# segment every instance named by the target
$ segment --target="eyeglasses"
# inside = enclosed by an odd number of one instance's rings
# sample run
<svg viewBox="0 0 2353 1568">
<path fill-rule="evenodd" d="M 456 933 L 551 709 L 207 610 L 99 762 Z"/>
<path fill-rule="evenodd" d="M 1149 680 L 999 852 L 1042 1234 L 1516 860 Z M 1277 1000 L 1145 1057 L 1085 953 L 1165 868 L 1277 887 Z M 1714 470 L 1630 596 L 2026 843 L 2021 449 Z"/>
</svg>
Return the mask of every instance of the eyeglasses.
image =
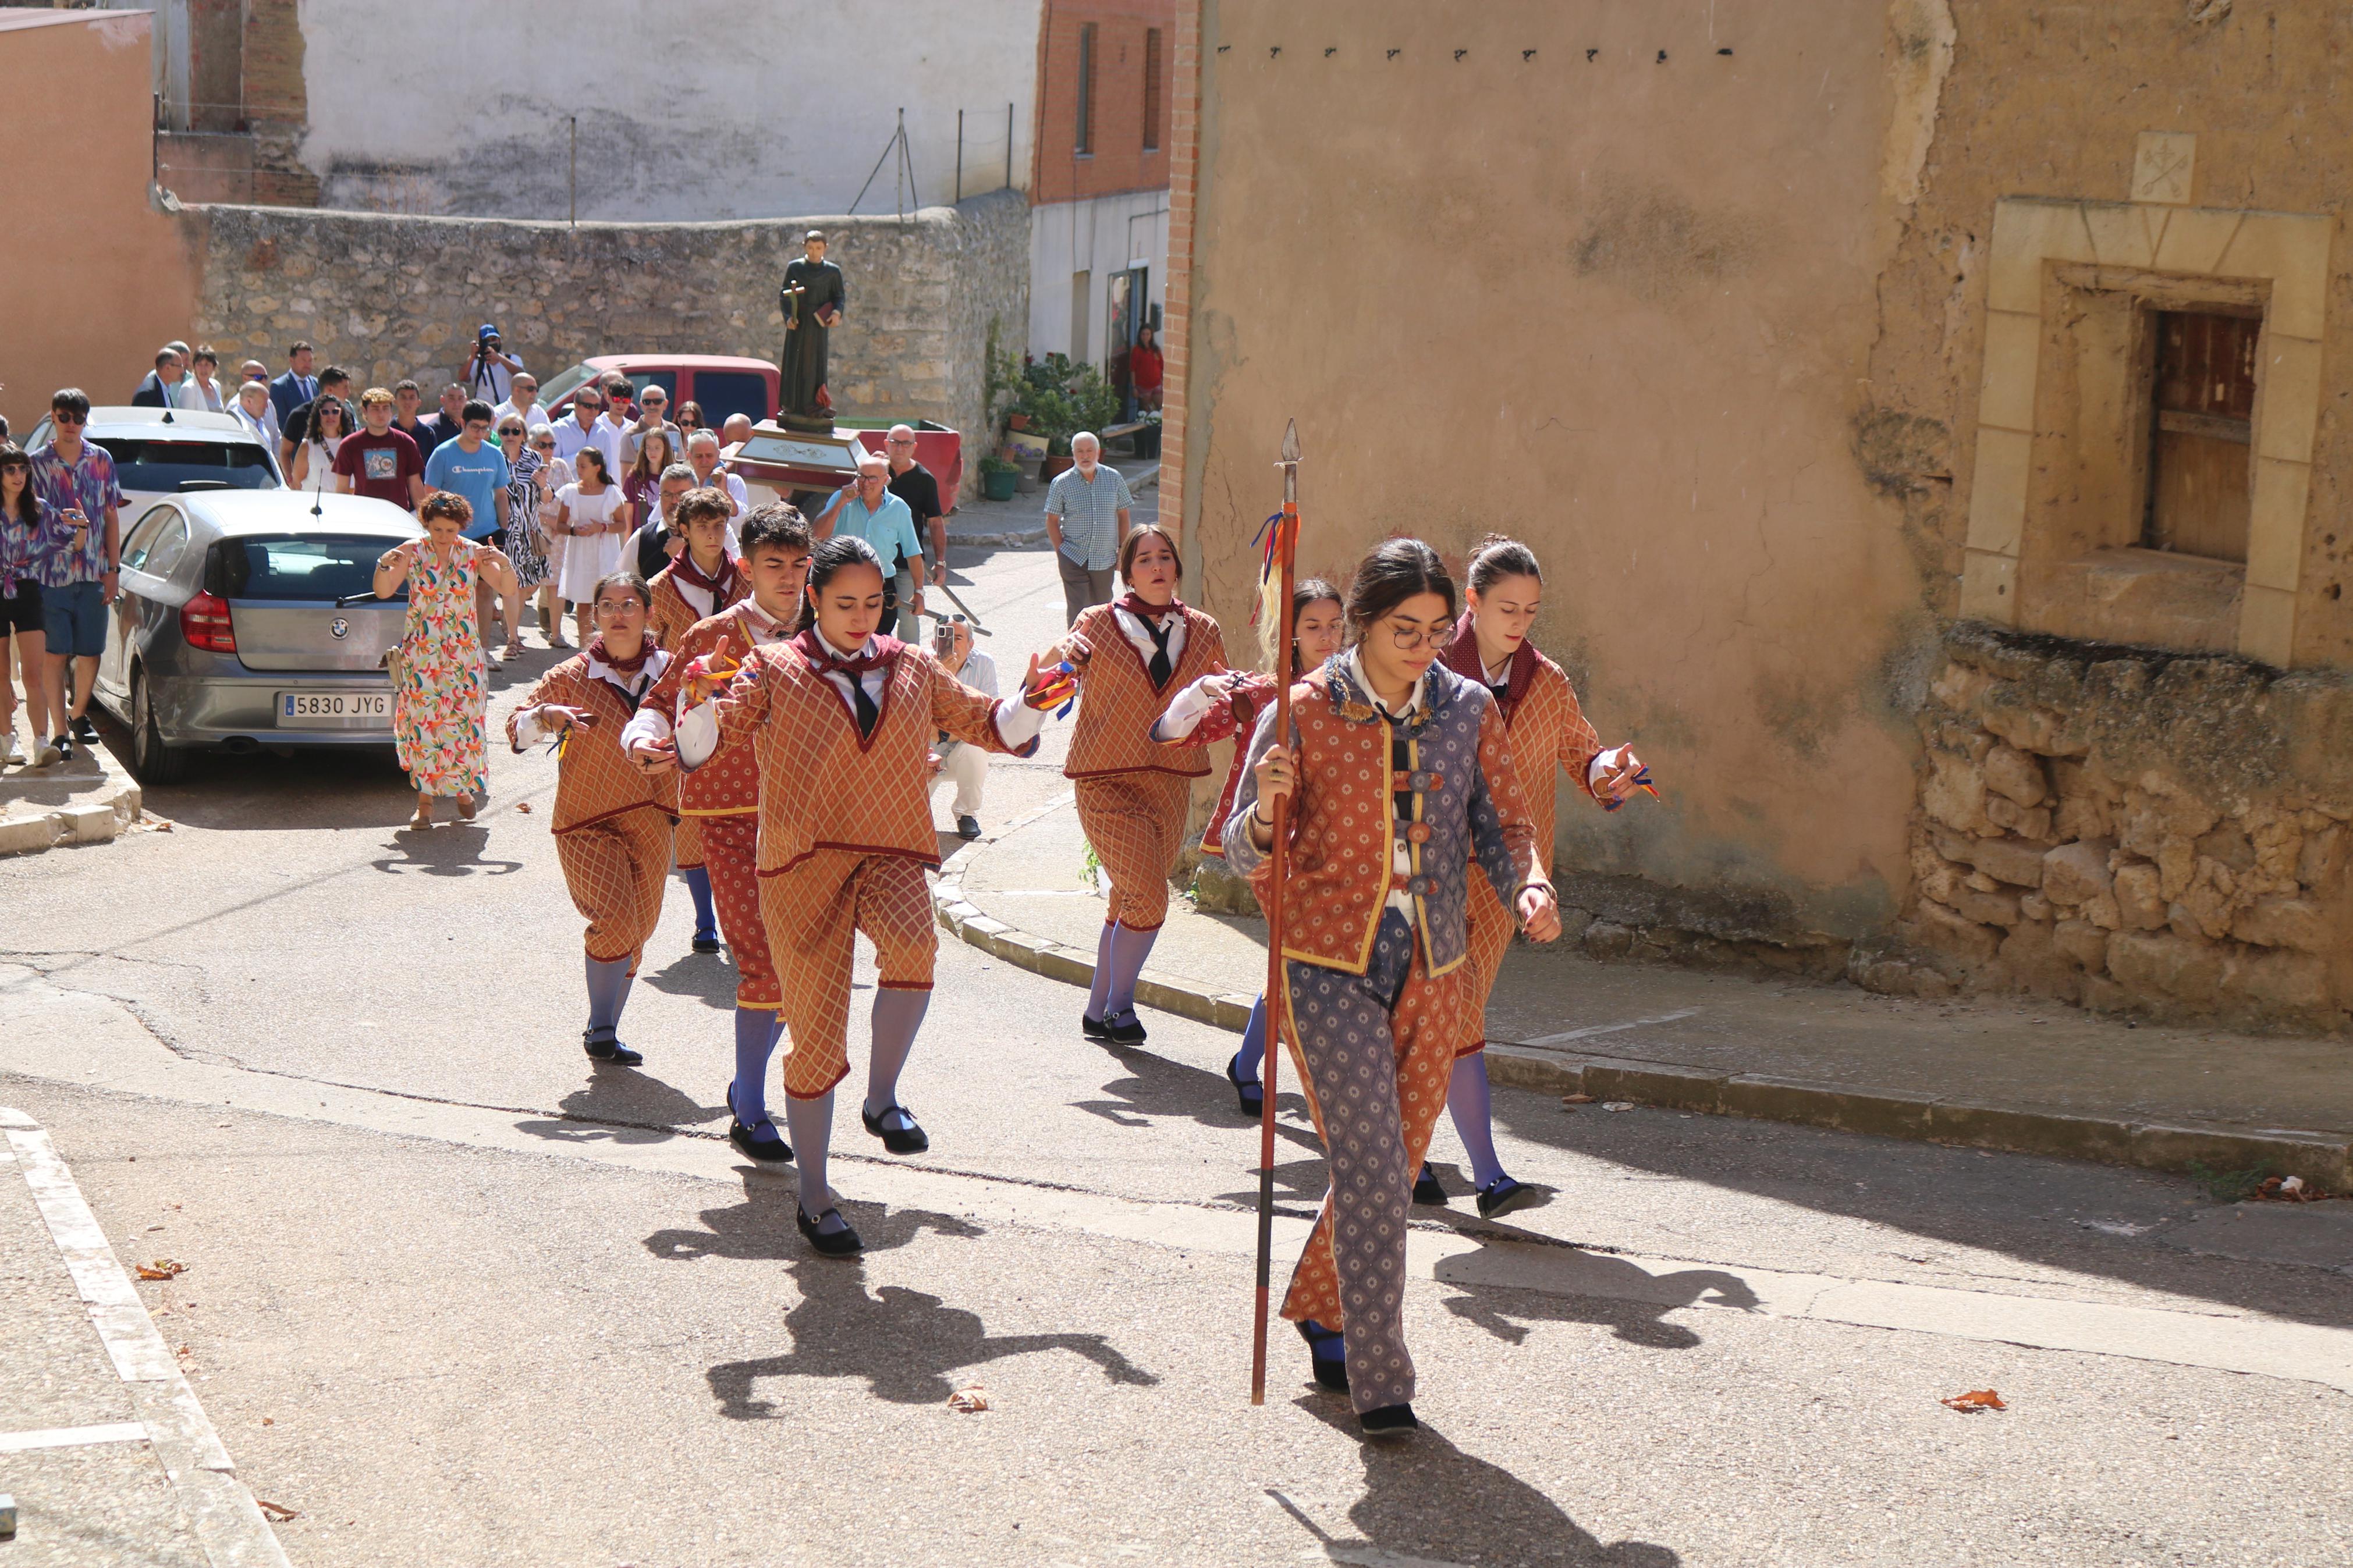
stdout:
<svg viewBox="0 0 2353 1568">
<path fill-rule="evenodd" d="M 88 422 L 88 415 L 69 412 L 53 412 L 52 416 L 53 422 L 59 425 L 85 426 Z"/>
<path fill-rule="evenodd" d="M 551 439 L 538 439 L 530 443 L 534 448 L 551 450 L 554 448 L 555 443 Z"/>
<path fill-rule="evenodd" d="M 907 438 L 890 438 L 886 440 L 886 445 L 892 447 L 913 447 L 917 444 L 913 437 Z"/>
<path fill-rule="evenodd" d="M 1436 647 L 1452 629 L 1451 624 L 1424 627 L 1415 626 L 1408 623 L 1395 622 L 1385 618 L 1383 625 L 1388 625 L 1394 646 L 1401 650 L 1415 650 L 1426 646 Z"/>
<path fill-rule="evenodd" d="M 490 427 L 486 422 L 479 421 L 468 421 L 465 426 L 467 433 L 478 436 L 488 432 Z"/>
<path fill-rule="evenodd" d="M 21 470 L 29 471 L 29 460 L 23 458 L 12 458 L 0 462 L 0 472 L 5 472 Z"/>
<path fill-rule="evenodd" d="M 639 403 L 649 405 L 664 405 L 668 401 L 664 395 L 656 391 L 649 391 L 638 398 Z"/>
<path fill-rule="evenodd" d="M 511 439 L 521 439 L 523 434 L 522 430 L 514 428 L 502 428 L 498 433 L 502 440 Z"/>
</svg>

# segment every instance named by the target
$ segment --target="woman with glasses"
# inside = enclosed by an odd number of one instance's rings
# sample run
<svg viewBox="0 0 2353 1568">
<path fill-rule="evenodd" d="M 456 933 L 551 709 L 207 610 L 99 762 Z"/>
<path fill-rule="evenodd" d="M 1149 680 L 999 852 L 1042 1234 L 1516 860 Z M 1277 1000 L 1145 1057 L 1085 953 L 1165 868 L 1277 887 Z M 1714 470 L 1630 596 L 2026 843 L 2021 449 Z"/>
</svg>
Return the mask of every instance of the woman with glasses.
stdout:
<svg viewBox="0 0 2353 1568">
<path fill-rule="evenodd" d="M 344 437 L 352 433 L 347 425 L 347 406 L 340 397 L 323 395 L 315 401 L 308 437 L 295 446 L 291 476 L 292 487 L 298 489 L 310 488 L 314 478 L 322 488 L 331 486 L 334 457 Z"/>
<path fill-rule="evenodd" d="M 496 427 L 501 450 L 509 464 L 508 497 L 510 524 L 504 547 L 513 567 L 518 586 L 524 594 L 534 594 L 544 587 L 551 574 L 539 528 L 540 482 L 545 458 L 529 445 L 525 424 L 518 414 L 502 416 Z M 525 650 L 518 632 L 512 632 L 503 657 L 519 658 Z M 549 613 L 543 601 L 539 607 L 543 635 L 551 631 Z"/>
<path fill-rule="evenodd" d="M 14 728 L 16 700 L 8 668 L 11 642 L 24 677 L 24 702 L 34 742 L 33 766 L 49 766 L 61 759 L 49 737 L 45 655 L 47 650 L 40 585 L 37 574 L 39 559 L 51 550 L 73 547 L 75 532 L 57 511 L 43 501 L 32 482 L 30 458 L 16 442 L 0 439 L 0 765 L 14 765 L 27 761 L 16 742 Z"/>
<path fill-rule="evenodd" d="M 1117 552 L 1118 572 L 1128 590 L 1120 599 L 1084 609 L 1056 655 L 1076 668 L 1084 694 L 1073 727 L 1064 773 L 1072 780 L 1079 818 L 1110 887 L 1090 994 L 1081 1020 L 1084 1037 L 1122 1045 L 1140 1045 L 1147 1036 L 1133 1007 L 1136 982 L 1166 916 L 1169 872 L 1181 848 L 1189 812 L 1191 781 L 1210 772 L 1206 752 L 1171 749 L 1155 742 L 1153 728 L 1175 699 L 1201 677 L 1228 668 L 1219 623 L 1176 598 L 1182 571 L 1172 536 L 1155 523 L 1132 529 Z"/>
<path fill-rule="evenodd" d="M 674 422 L 680 432 L 681 443 L 689 442 L 696 430 L 708 427 L 701 405 L 691 399 L 681 403 L 676 410 Z"/>
<path fill-rule="evenodd" d="M 1288 796 L 1283 994 L 1276 999 L 1329 1160 L 1332 1182 L 1282 1309 L 1306 1340 L 1316 1382 L 1348 1393 L 1366 1436 L 1384 1438 L 1413 1430 L 1414 1366 L 1403 1338 L 1402 1302 L 1410 1194 L 1467 1026 L 1472 990 L 1465 916 L 1470 863 L 1475 858 L 1533 941 L 1550 942 L 1560 932 L 1557 907 L 1510 753 L 1508 731 L 1489 691 L 1438 661 L 1454 629 L 1457 588 L 1442 560 L 1425 542 L 1404 538 L 1381 544 L 1358 565 L 1346 599 L 1347 647 L 1295 689 L 1288 735 L 1275 735 L 1271 709 L 1260 719 L 1225 855 L 1264 900 L 1271 892 L 1274 799 Z M 1627 772 L 1600 784 L 1618 795 L 1634 786 Z"/>
</svg>

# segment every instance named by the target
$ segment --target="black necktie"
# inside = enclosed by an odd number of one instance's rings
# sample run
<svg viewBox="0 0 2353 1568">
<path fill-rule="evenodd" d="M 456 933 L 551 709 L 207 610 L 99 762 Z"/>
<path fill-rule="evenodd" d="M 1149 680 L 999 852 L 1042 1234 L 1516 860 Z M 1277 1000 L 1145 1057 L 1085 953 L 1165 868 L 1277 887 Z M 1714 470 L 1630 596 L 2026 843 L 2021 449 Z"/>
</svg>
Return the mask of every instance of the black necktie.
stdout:
<svg viewBox="0 0 2353 1568">
<path fill-rule="evenodd" d="M 1148 673 L 1156 689 L 1165 687 L 1173 675 L 1173 665 L 1167 651 L 1167 642 L 1173 627 L 1164 627 L 1152 618 L 1144 618 L 1143 624 L 1155 648 L 1148 665 Z"/>
<path fill-rule="evenodd" d="M 855 716 L 862 737 L 871 737 L 879 717 L 879 708 L 864 689 L 861 671 L 848 668 L 844 672 L 849 681 Z"/>
</svg>

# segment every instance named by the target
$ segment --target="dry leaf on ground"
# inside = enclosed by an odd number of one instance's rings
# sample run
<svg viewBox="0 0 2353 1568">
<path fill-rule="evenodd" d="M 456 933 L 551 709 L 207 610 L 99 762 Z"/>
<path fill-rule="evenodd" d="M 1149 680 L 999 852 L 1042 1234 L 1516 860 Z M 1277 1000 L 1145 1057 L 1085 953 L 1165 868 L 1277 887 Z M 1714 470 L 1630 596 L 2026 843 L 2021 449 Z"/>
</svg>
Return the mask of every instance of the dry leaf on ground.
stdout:
<svg viewBox="0 0 2353 1568">
<path fill-rule="evenodd" d="M 976 1384 L 953 1393 L 947 1402 L 949 1408 L 965 1413 L 977 1413 L 988 1410 L 990 1406 L 985 1390 Z"/>
<path fill-rule="evenodd" d="M 137 1266 L 136 1274 L 141 1280 L 166 1280 L 186 1271 L 186 1266 L 170 1259 L 157 1258 L 149 1263 Z"/>
<path fill-rule="evenodd" d="M 256 1505 L 274 1522 L 281 1522 L 300 1517 L 297 1510 L 271 1501 L 256 1498 Z"/>
<path fill-rule="evenodd" d="M 533 808 L 531 803 L 526 801 L 517 803 L 514 809 L 519 812 L 526 814 L 532 814 Z"/>
<path fill-rule="evenodd" d="M 1571 1106 L 1595 1103 L 1595 1096 L 1580 1092 L 1561 1096 L 1561 1103 L 1565 1106 Z"/>
<path fill-rule="evenodd" d="M 1987 1410 L 2005 1410 L 2007 1405 L 1995 1390 L 1984 1389 L 1966 1393 L 1940 1400 L 1941 1405 L 1964 1414 L 1973 1414 Z"/>
</svg>

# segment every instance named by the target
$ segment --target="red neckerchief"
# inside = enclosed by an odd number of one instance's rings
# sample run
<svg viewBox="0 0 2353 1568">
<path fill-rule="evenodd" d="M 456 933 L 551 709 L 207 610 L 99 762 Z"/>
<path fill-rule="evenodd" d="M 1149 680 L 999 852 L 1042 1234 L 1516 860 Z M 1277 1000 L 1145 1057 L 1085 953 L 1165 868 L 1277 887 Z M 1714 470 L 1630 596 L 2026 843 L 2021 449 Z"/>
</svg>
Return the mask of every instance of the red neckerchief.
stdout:
<svg viewBox="0 0 2353 1568">
<path fill-rule="evenodd" d="M 624 675 L 635 676 L 657 649 L 657 646 L 649 631 L 640 642 L 638 653 L 632 659 L 623 660 L 612 655 L 602 635 L 598 634 L 586 650 L 590 658 Z"/>
<path fill-rule="evenodd" d="M 728 597 L 742 580 L 735 559 L 728 555 L 723 546 L 723 567 L 715 578 L 706 575 L 693 560 L 691 551 L 683 552 L 672 562 L 670 569 L 678 580 L 711 594 L 713 614 L 728 607 Z"/>
<path fill-rule="evenodd" d="M 1115 607 L 1126 611 L 1141 619 L 1152 621 L 1173 615 L 1182 616 L 1186 607 L 1181 601 L 1174 598 L 1167 605 L 1155 605 L 1143 601 L 1132 589 L 1114 603 Z"/>
<path fill-rule="evenodd" d="M 1452 637 L 1440 654 L 1440 661 L 1455 672 L 1483 687 L 1489 683 L 1478 647 L 1472 614 L 1465 612 L 1459 619 Z M 1499 705 L 1507 724 L 1514 719 L 1518 706 L 1532 686 L 1538 668 L 1538 656 L 1532 643 L 1525 637 L 1511 658 L 1506 687 Z"/>
<path fill-rule="evenodd" d="M 847 658 L 838 655 L 810 626 L 791 638 L 791 646 L 822 673 L 839 672 L 857 676 L 886 666 L 907 646 L 892 637 L 878 634 L 870 640 L 875 651 Z"/>
</svg>

